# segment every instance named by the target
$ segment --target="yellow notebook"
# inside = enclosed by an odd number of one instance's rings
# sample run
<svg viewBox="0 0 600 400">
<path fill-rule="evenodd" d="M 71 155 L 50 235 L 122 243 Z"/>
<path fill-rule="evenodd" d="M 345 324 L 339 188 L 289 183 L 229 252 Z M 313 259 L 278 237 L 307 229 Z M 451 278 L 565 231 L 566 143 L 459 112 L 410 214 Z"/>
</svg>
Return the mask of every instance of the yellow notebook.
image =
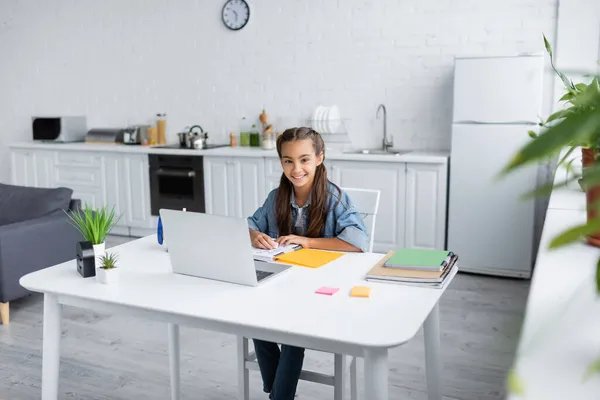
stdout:
<svg viewBox="0 0 600 400">
<path fill-rule="evenodd" d="M 283 254 L 276 257 L 276 260 L 281 262 L 312 268 L 318 268 L 344 255 L 343 253 L 318 250 L 314 249 L 301 249 L 299 250 Z"/>
</svg>

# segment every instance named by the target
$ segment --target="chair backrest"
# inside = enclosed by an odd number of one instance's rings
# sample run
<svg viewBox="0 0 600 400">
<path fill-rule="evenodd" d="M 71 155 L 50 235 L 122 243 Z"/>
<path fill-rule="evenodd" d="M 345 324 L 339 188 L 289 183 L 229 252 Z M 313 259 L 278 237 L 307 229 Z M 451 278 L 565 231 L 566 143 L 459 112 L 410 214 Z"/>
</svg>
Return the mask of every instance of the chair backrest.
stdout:
<svg viewBox="0 0 600 400">
<path fill-rule="evenodd" d="M 341 189 L 348 194 L 355 208 L 362 216 L 367 229 L 370 239 L 368 251 L 373 252 L 374 235 L 376 219 L 376 214 L 377 216 L 380 197 L 380 190 L 365 189 L 357 188 L 346 188 L 342 187 Z"/>
</svg>

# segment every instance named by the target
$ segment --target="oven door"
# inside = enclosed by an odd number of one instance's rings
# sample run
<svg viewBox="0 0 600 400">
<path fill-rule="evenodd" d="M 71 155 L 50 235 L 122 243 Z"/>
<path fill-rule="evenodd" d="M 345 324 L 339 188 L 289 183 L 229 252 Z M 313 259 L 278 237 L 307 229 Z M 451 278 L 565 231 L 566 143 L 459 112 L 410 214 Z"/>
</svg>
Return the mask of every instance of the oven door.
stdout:
<svg viewBox="0 0 600 400">
<path fill-rule="evenodd" d="M 151 198 L 151 211 L 152 215 L 158 216 L 160 208 L 181 210 L 185 208 L 188 211 L 205 212 L 203 173 L 202 168 L 188 168 L 159 166 L 150 170 Z"/>
</svg>

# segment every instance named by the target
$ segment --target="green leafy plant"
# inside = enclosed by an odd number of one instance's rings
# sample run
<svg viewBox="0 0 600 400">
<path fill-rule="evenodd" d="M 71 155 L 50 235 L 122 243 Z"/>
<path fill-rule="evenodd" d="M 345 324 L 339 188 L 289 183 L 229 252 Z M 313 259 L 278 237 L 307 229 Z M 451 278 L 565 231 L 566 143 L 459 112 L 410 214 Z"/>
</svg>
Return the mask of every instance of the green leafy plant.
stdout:
<svg viewBox="0 0 600 400">
<path fill-rule="evenodd" d="M 501 172 L 501 176 L 510 173 L 519 168 L 546 159 L 557 156 L 566 148 L 566 153 L 558 162 L 557 167 L 563 165 L 571 153 L 578 147 L 586 149 L 600 150 L 600 90 L 599 77 L 595 75 L 589 84 L 580 83 L 575 84 L 555 68 L 552 61 L 552 67 L 565 85 L 566 93 L 561 97 L 561 101 L 567 102 L 571 105 L 554 113 L 545 121 L 539 124 L 544 128 L 539 135 L 529 132 L 533 139 L 520 149 Z M 527 197 L 550 193 L 554 188 L 563 186 L 573 180 L 579 180 L 583 187 L 591 187 L 600 184 L 600 163 L 596 162 L 591 166 L 584 168 L 583 173 L 579 174 L 574 172 L 570 174 L 566 181 L 547 185 L 527 195 Z M 561 233 L 551 241 L 550 248 L 560 247 L 577 241 L 600 230 L 600 218 L 569 229 Z M 551 46 L 544 35 L 544 44 L 551 59 L 553 55 Z M 600 278 L 599 276 L 598 289 L 600 294 Z M 570 163 L 565 166 L 569 169 Z"/>
<path fill-rule="evenodd" d="M 558 162 L 557 168 L 562 165 L 572 172 L 566 181 L 548 185 L 527 195 L 527 197 L 550 193 L 554 188 L 563 186 L 573 180 L 579 180 L 583 190 L 600 184 L 600 164 L 598 157 L 600 146 L 600 77 L 595 74 L 586 75 L 592 80 L 589 84 L 581 83 L 575 84 L 554 66 L 552 48 L 544 35 L 544 45 L 550 57 L 553 70 L 560 78 L 565 86 L 565 93 L 559 100 L 566 103 L 564 109 L 556 112 L 540 123 L 544 130 L 538 135 L 530 131 L 529 135 L 534 138 L 518 151 L 501 172 L 500 176 L 506 175 L 522 167 L 546 159 L 557 157 L 565 150 L 565 154 Z M 549 249 L 562 247 L 581 240 L 588 236 L 600 231 L 600 218 L 586 220 L 586 223 L 569 228 L 555 236 L 550 243 Z M 582 173 L 572 171 L 570 162 L 565 163 L 574 150 L 578 148 L 596 150 L 595 163 L 584 167 Z M 512 393 L 524 394 L 524 383 L 513 368 L 507 380 L 507 386 Z M 592 374 L 600 372 L 600 357 L 588 367 L 583 379 L 588 379 Z M 600 258 L 596 266 L 595 284 L 597 293 L 600 294 Z M 599 201 L 587 206 L 598 209 Z"/>
<path fill-rule="evenodd" d="M 94 245 L 104 243 L 106 237 L 115 225 L 116 225 L 122 216 L 115 215 L 114 206 L 110 211 L 106 206 L 98 209 L 94 209 L 85 204 L 81 210 L 66 212 L 69 218 L 69 222 L 82 234 L 85 239 Z"/>
<path fill-rule="evenodd" d="M 116 253 L 106 253 L 101 256 L 100 257 L 101 264 L 100 268 L 107 269 L 112 269 L 117 268 L 117 265 L 118 257 Z"/>
</svg>

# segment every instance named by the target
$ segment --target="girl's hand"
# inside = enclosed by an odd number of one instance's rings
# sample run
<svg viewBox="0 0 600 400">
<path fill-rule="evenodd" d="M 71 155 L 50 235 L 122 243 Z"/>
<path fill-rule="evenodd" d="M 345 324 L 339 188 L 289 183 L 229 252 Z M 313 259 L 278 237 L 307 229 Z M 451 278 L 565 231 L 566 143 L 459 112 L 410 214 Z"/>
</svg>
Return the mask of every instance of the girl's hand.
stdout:
<svg viewBox="0 0 600 400">
<path fill-rule="evenodd" d="M 253 246 L 257 248 L 270 250 L 276 248 L 276 245 L 272 238 L 266 234 L 254 230 L 251 234 L 251 242 Z"/>
<path fill-rule="evenodd" d="M 295 244 L 301 245 L 302 247 L 306 249 L 310 248 L 309 241 L 310 243 L 310 239 L 306 237 L 294 235 L 288 235 L 286 236 L 282 236 L 276 239 L 280 246 L 282 245 Z"/>
</svg>

